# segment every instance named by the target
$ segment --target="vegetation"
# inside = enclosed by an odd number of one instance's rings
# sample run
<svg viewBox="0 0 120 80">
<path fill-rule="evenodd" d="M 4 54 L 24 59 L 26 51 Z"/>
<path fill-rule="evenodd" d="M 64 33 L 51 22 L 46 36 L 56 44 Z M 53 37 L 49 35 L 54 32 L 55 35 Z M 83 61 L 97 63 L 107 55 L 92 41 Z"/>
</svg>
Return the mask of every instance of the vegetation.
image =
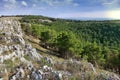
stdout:
<svg viewBox="0 0 120 80">
<path fill-rule="evenodd" d="M 117 72 L 119 68 L 119 74 L 120 72 L 120 48 L 119 50 L 120 44 L 120 21 L 116 20 L 104 21 L 83 21 L 71 20 L 57 19 L 40 16 L 24 16 L 21 21 L 22 23 L 23 30 L 28 34 L 26 35 L 31 35 L 35 37 L 40 39 L 45 46 L 47 46 L 46 48 L 53 50 L 58 52 L 61 57 L 66 58 L 74 58 L 79 57 L 76 59 L 84 59 L 92 63 L 97 66 L 107 69 L 113 69 Z M 41 43 L 40 44 L 41 46 Z"/>
<path fill-rule="evenodd" d="M 45 48 L 47 46 L 52 47 L 53 41 L 54 43 L 54 39 L 56 36 L 56 31 L 49 29 L 48 30 L 41 32 L 41 38 L 42 44 Z"/>
<path fill-rule="evenodd" d="M 83 52 L 80 54 L 84 57 L 83 58 L 87 56 L 87 60 L 92 63 L 96 65 L 99 64 L 99 65 L 104 63 L 105 62 L 104 55 L 102 52 L 102 49 L 99 45 L 98 47 L 95 43 L 93 44 L 87 45 L 87 46 L 83 48 Z"/>
<path fill-rule="evenodd" d="M 59 34 L 56 39 L 56 47 L 57 47 L 59 52 L 62 57 L 67 58 L 69 58 L 67 57 L 74 55 L 71 53 L 74 53 L 74 49 L 76 46 L 77 40 L 75 36 L 72 32 L 67 32 L 66 31 L 59 33 Z"/>
</svg>

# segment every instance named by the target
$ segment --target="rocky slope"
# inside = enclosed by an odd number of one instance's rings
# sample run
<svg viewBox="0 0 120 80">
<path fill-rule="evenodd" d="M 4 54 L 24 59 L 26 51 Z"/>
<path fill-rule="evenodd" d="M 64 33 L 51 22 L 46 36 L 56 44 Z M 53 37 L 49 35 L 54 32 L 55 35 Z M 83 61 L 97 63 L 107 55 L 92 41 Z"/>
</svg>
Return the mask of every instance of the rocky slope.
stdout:
<svg viewBox="0 0 120 80">
<path fill-rule="evenodd" d="M 96 70 L 92 64 L 84 61 L 79 61 L 71 59 L 69 60 L 65 60 L 53 57 L 49 56 L 51 55 L 44 56 L 37 52 L 35 48 L 33 48 L 31 44 L 27 41 L 23 35 L 23 34 L 20 23 L 17 18 L 2 17 L 1 19 L 0 17 L 0 79 L 3 80 L 120 80 L 119 76 L 113 73 L 102 70 L 97 69 Z"/>
</svg>

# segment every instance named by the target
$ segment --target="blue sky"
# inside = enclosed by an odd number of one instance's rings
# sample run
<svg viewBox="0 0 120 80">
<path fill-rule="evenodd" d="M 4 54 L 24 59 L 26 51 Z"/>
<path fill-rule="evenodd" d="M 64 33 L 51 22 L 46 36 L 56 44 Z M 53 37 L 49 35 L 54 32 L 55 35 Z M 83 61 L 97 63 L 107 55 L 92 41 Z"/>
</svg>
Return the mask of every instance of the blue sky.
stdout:
<svg viewBox="0 0 120 80">
<path fill-rule="evenodd" d="M 109 15 L 111 15 L 115 17 L 115 15 L 118 15 L 120 19 L 120 16 L 117 14 L 120 13 L 120 0 L 0 0 L 0 15 L 24 15 L 28 14 L 33 15 L 41 15 L 53 17 L 62 18 L 78 18 L 82 17 L 89 18 L 110 18 L 108 17 L 113 18 Z"/>
</svg>

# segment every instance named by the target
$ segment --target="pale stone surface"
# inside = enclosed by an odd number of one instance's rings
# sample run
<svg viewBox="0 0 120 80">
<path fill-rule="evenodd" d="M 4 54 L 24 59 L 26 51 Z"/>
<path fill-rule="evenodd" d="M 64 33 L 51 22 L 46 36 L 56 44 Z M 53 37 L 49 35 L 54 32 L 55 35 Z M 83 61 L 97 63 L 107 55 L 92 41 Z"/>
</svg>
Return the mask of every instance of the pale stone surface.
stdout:
<svg viewBox="0 0 120 80">
<path fill-rule="evenodd" d="M 27 54 L 30 55 L 31 59 L 38 60 L 39 60 L 41 56 L 37 53 L 36 49 L 32 48 L 32 47 L 28 42 L 27 44 L 23 38 L 23 33 L 21 27 L 20 22 L 16 20 L 7 18 L 0 18 L 0 36 L 1 34 L 0 39 L 0 45 L 1 43 L 0 48 L 0 56 L 1 54 L 0 59 L 1 64 L 4 60 L 7 60 L 13 58 L 14 56 L 17 57 L 21 57 Z M 7 54 L 4 53 L 7 52 Z M 9 45 L 10 44 L 12 45 Z M 2 56 L 3 55 L 5 56 Z"/>
</svg>

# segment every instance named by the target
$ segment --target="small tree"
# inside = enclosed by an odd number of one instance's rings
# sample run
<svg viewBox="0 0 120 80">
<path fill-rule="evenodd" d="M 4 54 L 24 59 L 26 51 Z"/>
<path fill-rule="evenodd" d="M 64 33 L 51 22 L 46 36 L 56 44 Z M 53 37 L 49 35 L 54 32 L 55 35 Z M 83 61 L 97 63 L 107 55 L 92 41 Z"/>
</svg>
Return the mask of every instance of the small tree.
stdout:
<svg viewBox="0 0 120 80">
<path fill-rule="evenodd" d="M 96 66 L 104 64 L 105 61 L 104 56 L 102 52 L 102 48 L 101 47 L 96 45 L 96 43 L 88 45 L 87 46 L 83 48 L 83 51 L 81 55 L 83 56 L 81 57 L 87 56 L 87 60 L 92 63 L 96 65 Z"/>
<path fill-rule="evenodd" d="M 120 68 L 120 63 L 119 65 L 120 61 L 119 63 L 120 59 L 120 55 L 118 51 L 119 50 L 112 49 L 111 52 L 110 54 L 109 52 L 110 56 L 108 62 L 110 67 L 115 70 L 117 71 L 117 69 L 120 69 L 119 66 Z"/>
<path fill-rule="evenodd" d="M 56 36 L 56 31 L 54 30 L 49 29 L 43 32 L 41 32 L 41 39 L 44 44 L 44 46 L 50 46 L 50 44 L 52 44 L 54 40 L 54 39 Z"/>
<path fill-rule="evenodd" d="M 35 37 L 39 38 L 40 33 L 39 28 L 41 27 L 37 26 L 32 26 L 32 35 Z"/>
<path fill-rule="evenodd" d="M 61 32 L 60 33 L 57 37 L 56 40 L 56 45 L 58 48 L 59 53 L 60 51 L 60 56 L 64 58 L 68 58 L 71 54 L 72 56 L 72 54 L 74 51 L 74 49 L 77 43 L 77 40 L 75 36 L 72 32 L 68 32 L 65 31 Z"/>
</svg>

